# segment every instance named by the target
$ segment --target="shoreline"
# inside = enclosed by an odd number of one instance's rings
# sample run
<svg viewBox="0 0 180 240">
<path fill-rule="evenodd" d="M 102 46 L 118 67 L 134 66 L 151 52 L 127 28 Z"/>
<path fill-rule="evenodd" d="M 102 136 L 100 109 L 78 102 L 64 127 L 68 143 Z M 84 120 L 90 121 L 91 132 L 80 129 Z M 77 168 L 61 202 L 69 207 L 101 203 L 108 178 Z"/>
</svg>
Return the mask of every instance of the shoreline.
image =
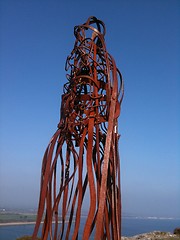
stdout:
<svg viewBox="0 0 180 240">
<path fill-rule="evenodd" d="M 132 236 L 126 237 L 128 236 L 121 236 L 121 239 L 124 240 L 139 240 L 139 239 L 143 240 L 152 239 L 150 240 L 155 240 L 159 239 L 160 240 L 164 240 L 168 238 L 172 239 L 173 240 L 180 240 L 180 236 L 170 232 L 157 231 L 153 231 L 151 232 L 143 233 Z M 32 222 L 14 222 L 4 223 L 0 223 L 0 228 L 3 227 L 14 226 L 31 225 L 35 225 L 36 222 L 34 221 L 30 221 Z M 43 223 L 42 221 L 41 224 Z"/>
<path fill-rule="evenodd" d="M 18 225 L 16 226 L 21 225 L 35 225 L 36 223 L 36 221 L 28 221 L 24 222 L 12 222 L 0 223 L 0 227 L 9 226 L 15 226 Z M 43 221 L 42 220 L 41 224 L 45 223 Z M 61 223 L 61 221 L 58 221 L 58 223 Z M 55 223 L 55 221 L 51 222 L 54 223 Z M 68 221 L 65 221 L 66 224 Z"/>
<path fill-rule="evenodd" d="M 3 226 L 9 226 L 22 225 L 33 225 L 37 222 L 33 221 L 31 222 L 12 222 L 6 223 L 8 222 L 4 223 L 0 223 L 0 227 Z"/>
</svg>

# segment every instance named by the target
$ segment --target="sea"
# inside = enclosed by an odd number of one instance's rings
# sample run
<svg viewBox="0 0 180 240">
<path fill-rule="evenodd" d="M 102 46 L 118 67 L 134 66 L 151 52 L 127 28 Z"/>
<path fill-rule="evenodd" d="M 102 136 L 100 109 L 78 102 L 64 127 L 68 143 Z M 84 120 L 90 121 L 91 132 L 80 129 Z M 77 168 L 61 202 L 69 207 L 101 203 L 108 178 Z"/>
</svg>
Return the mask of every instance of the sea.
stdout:
<svg viewBox="0 0 180 240">
<path fill-rule="evenodd" d="M 132 236 L 137 235 L 143 233 L 155 231 L 162 231 L 169 232 L 173 233 L 174 229 L 178 227 L 180 227 L 180 219 L 168 218 L 158 218 L 152 217 L 154 218 L 148 217 L 150 218 L 129 217 L 125 217 L 123 218 L 122 219 L 122 236 Z M 34 228 L 34 224 L 30 224 L 28 225 L 24 225 L 4 226 L 0 226 L 0 240 L 15 240 L 20 237 L 27 235 L 31 236 Z M 78 238 L 81 239 L 81 237 Z"/>
</svg>

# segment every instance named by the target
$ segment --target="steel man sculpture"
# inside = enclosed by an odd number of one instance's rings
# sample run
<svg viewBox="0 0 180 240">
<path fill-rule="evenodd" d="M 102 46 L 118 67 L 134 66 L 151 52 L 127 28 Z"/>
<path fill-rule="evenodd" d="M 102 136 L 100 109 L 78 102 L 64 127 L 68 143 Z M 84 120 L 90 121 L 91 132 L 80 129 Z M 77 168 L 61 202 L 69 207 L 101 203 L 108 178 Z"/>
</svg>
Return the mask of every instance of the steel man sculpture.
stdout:
<svg viewBox="0 0 180 240">
<path fill-rule="evenodd" d="M 107 52 L 104 39 L 105 33 L 105 26 L 103 22 L 94 17 L 90 17 L 85 24 L 74 27 L 74 34 L 76 38 L 74 48 L 68 57 L 66 62 L 67 78 L 68 82 L 64 86 L 64 92 L 62 96 L 60 116 L 60 121 L 58 125 L 58 129 L 52 138 L 47 148 L 43 159 L 39 205 L 36 224 L 34 229 L 33 240 L 37 236 L 41 222 L 43 221 L 41 233 L 41 239 L 71 239 L 75 240 L 80 239 L 86 240 L 91 239 L 101 240 L 102 239 L 116 240 L 121 238 L 121 206 L 120 183 L 120 162 L 118 152 L 118 117 L 120 113 L 120 107 L 123 96 L 123 83 L 121 73 L 117 68 L 114 60 L 111 55 Z M 87 214 L 83 216 L 84 210 L 87 210 Z"/>
</svg>

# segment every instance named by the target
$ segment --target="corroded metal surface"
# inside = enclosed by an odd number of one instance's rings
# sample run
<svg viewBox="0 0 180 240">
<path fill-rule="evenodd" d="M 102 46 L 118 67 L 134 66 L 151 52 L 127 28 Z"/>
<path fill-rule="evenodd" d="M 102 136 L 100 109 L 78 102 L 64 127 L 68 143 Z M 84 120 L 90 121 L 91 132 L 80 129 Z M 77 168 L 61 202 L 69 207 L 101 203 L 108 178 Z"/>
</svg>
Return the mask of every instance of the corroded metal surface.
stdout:
<svg viewBox="0 0 180 240">
<path fill-rule="evenodd" d="M 90 17 L 85 24 L 74 27 L 74 34 L 76 38 L 74 48 L 68 57 L 66 62 L 67 78 L 68 82 L 64 86 L 64 92 L 62 96 L 60 116 L 60 120 L 57 131 L 52 138 L 46 150 L 43 160 L 42 167 L 41 186 L 39 204 L 37 219 L 33 236 L 33 240 L 37 236 L 41 221 L 43 221 L 41 235 L 41 239 L 71 239 L 75 240 L 80 239 L 94 239 L 98 240 L 103 239 L 116 240 L 121 238 L 121 205 L 120 182 L 120 161 L 118 151 L 118 117 L 120 113 L 120 107 L 123 96 L 123 83 L 121 73 L 117 68 L 114 60 L 111 55 L 107 52 L 104 39 L 105 33 L 105 26 L 103 22 L 94 17 Z"/>
</svg>

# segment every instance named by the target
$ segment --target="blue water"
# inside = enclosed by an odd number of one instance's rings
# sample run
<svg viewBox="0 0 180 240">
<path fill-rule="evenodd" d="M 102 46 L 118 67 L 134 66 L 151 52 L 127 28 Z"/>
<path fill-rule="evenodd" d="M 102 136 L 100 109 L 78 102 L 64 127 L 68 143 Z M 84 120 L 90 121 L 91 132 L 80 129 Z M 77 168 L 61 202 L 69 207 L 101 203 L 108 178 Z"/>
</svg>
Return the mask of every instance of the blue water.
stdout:
<svg viewBox="0 0 180 240">
<path fill-rule="evenodd" d="M 155 231 L 162 231 L 169 232 L 173 233 L 173 232 L 176 227 L 180 227 L 180 219 L 139 219 L 129 218 L 126 218 L 122 219 L 122 235 L 125 236 L 132 236 L 143 233 Z"/>
<path fill-rule="evenodd" d="M 122 221 L 122 235 L 125 236 L 132 236 L 138 234 L 158 230 L 156 231 L 161 231 L 172 232 L 176 227 L 180 227 L 180 219 L 143 219 L 127 218 L 123 218 Z M 16 238 L 21 237 L 25 235 L 32 235 L 33 230 L 35 225 L 31 224 L 33 225 L 28 225 L 8 226 L 0 226 L 0 240 L 16 240 Z"/>
</svg>

